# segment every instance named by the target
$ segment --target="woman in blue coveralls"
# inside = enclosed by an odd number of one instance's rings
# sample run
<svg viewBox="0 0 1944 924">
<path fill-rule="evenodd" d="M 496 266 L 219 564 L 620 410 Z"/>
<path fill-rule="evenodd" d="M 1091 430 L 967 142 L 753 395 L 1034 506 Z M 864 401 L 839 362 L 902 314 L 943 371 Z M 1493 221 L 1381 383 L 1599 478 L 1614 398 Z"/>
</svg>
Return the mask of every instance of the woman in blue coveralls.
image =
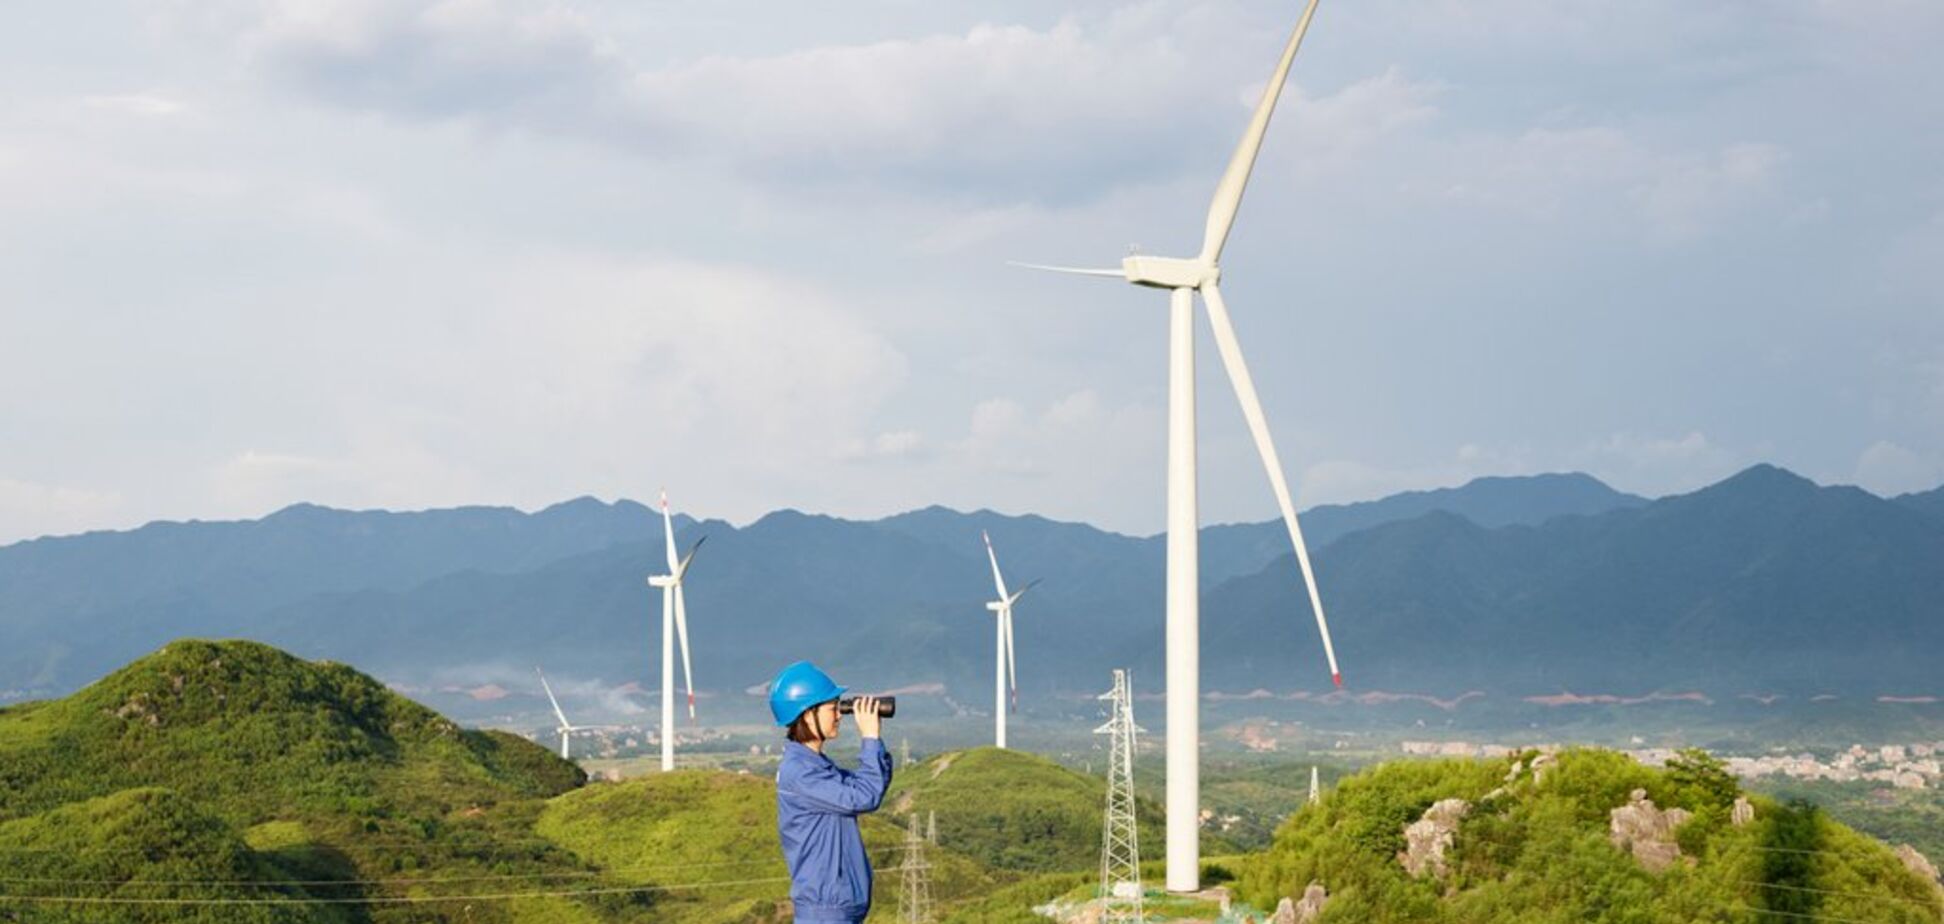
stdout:
<svg viewBox="0 0 1944 924">
<path fill-rule="evenodd" d="M 862 741 L 858 771 L 844 771 L 823 753 L 825 744 L 837 737 L 841 718 L 838 701 L 845 689 L 808 661 L 798 661 L 783 669 L 771 685 L 769 703 L 777 725 L 788 728 L 788 739 L 777 775 L 778 824 L 783 853 L 790 873 L 795 920 L 807 924 L 859 924 L 870 911 L 873 872 L 864 848 L 857 815 L 877 810 L 887 790 L 893 764 L 880 739 L 878 703 L 875 697 L 858 697 L 853 706 Z"/>
</svg>

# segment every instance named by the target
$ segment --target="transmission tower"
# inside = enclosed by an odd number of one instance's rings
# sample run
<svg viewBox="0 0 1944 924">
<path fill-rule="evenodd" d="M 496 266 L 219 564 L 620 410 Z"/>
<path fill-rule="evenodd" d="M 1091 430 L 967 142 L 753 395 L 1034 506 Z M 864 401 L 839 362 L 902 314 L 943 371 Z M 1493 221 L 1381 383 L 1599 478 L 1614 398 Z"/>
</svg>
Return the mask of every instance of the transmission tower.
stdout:
<svg viewBox="0 0 1944 924">
<path fill-rule="evenodd" d="M 1101 922 L 1140 922 L 1144 921 L 1143 894 L 1140 879 L 1132 764 L 1135 736 L 1140 730 L 1132 718 L 1132 700 L 1127 670 L 1115 669 L 1113 690 L 1098 697 L 1111 702 L 1109 721 L 1095 730 L 1096 734 L 1109 734 L 1106 807 L 1100 870 L 1100 898 L 1102 905 Z"/>
<path fill-rule="evenodd" d="M 924 856 L 926 840 L 921 831 L 918 816 L 914 813 L 909 818 L 905 846 L 904 861 L 900 868 L 902 872 L 902 887 L 900 891 L 898 921 L 902 924 L 927 924 L 933 920 L 929 875 L 930 865 Z"/>
</svg>

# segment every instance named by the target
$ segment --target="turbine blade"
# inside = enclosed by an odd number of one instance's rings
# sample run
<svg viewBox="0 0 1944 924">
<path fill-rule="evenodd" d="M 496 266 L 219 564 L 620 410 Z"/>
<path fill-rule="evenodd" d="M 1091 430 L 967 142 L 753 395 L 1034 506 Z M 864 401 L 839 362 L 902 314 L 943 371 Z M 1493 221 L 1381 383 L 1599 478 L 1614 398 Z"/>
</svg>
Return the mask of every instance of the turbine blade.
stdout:
<svg viewBox="0 0 1944 924">
<path fill-rule="evenodd" d="M 1202 287 L 1202 295 L 1207 305 L 1216 344 L 1268 475 L 1294 548 L 1323 643 L 1334 684 L 1341 687 L 1342 681 L 1325 615 L 1298 520 L 1260 401 L 1243 357 L 1223 299 L 1216 284 L 1210 283 Z"/>
<path fill-rule="evenodd" d="M 672 582 L 676 587 L 680 585 L 686 572 L 700 547 L 706 542 L 706 535 L 697 540 L 671 572 Z"/>
<path fill-rule="evenodd" d="M 996 559 L 996 555 L 988 533 L 981 531 L 991 565 L 999 600 L 1008 600 L 1008 593 Z"/>
<path fill-rule="evenodd" d="M 553 709 L 560 721 L 562 726 L 566 727 L 570 725 L 555 697 L 541 669 L 536 666 L 536 672 L 539 676 Z"/>
<path fill-rule="evenodd" d="M 1125 279 L 1125 272 L 1120 269 L 1098 268 L 1081 268 L 1038 264 L 1015 261 L 1007 261 L 1008 265 L 1037 270 L 1065 274 L 1118 278 Z"/>
<path fill-rule="evenodd" d="M 676 548 L 672 523 L 672 518 L 666 490 L 662 489 L 660 500 L 661 510 L 664 518 L 666 559 L 670 575 L 675 574 L 677 565 Z"/>
<path fill-rule="evenodd" d="M 688 713 L 691 720 L 695 719 L 695 696 L 693 690 L 690 651 L 686 625 L 685 598 L 682 588 L 678 585 L 674 588 L 675 606 L 675 620 L 683 667 Z"/>
<path fill-rule="evenodd" d="M 1008 674 L 1009 689 L 1013 711 L 1016 712 L 1017 698 L 1016 663 L 1011 613 L 1010 606 L 1003 613 L 1006 655 Z"/>
<path fill-rule="evenodd" d="M 1218 261 L 1234 220 L 1272 114 L 1295 55 L 1309 26 L 1319 0 L 1310 0 L 1292 35 L 1241 139 L 1216 189 L 1208 214 L 1201 260 L 1210 264 Z"/>
<path fill-rule="evenodd" d="M 1017 602 L 1029 590 L 1041 583 L 1041 579 L 1034 579 L 1025 586 L 1011 595 L 1006 601 L 1006 606 L 1009 613 L 1011 605 Z"/>
</svg>

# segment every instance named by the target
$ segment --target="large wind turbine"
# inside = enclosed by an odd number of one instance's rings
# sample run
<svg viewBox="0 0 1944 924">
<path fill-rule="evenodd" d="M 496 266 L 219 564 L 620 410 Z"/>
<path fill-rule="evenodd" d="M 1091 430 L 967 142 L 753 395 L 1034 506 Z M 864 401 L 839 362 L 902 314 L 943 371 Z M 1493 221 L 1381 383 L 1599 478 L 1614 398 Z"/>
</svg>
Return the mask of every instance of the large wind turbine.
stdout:
<svg viewBox="0 0 1944 924">
<path fill-rule="evenodd" d="M 1016 592 L 1009 593 L 999 568 L 989 535 L 981 531 L 991 565 L 998 598 L 986 605 L 995 615 L 996 638 L 995 643 L 995 747 L 1006 748 L 1007 715 L 1009 706 L 1008 691 L 1012 694 L 1011 706 L 1016 706 L 1016 668 L 1012 624 L 1012 610 L 1014 605 L 1037 581 L 1030 583 Z"/>
<path fill-rule="evenodd" d="M 1218 286 L 1220 254 L 1228 237 L 1281 88 L 1318 2 L 1310 0 L 1218 185 L 1207 216 L 1202 250 L 1191 259 L 1129 255 L 1118 269 L 1036 268 L 1119 278 L 1137 285 L 1170 290 L 1166 679 L 1167 701 L 1167 889 L 1188 892 L 1198 888 L 1198 789 L 1199 701 L 1198 559 L 1194 371 L 1194 296 L 1199 291 L 1207 308 L 1215 342 L 1260 455 L 1292 541 L 1335 685 L 1342 681 L 1303 536 L 1259 400 Z"/>
<path fill-rule="evenodd" d="M 649 577 L 648 584 L 662 589 L 662 664 L 661 769 L 665 772 L 674 770 L 675 715 L 674 710 L 674 645 L 679 638 L 689 718 L 695 719 L 695 704 L 682 581 L 693 557 L 706 537 L 697 541 L 678 561 L 667 493 L 663 490 L 660 500 L 664 521 L 668 574 Z"/>
<path fill-rule="evenodd" d="M 572 732 L 585 729 L 581 727 L 572 726 L 562 710 L 550 687 L 542 671 L 536 665 L 536 672 L 539 676 L 554 711 L 559 720 L 560 724 L 557 730 L 561 738 L 561 759 L 571 759 L 569 749 L 570 736 Z"/>
</svg>

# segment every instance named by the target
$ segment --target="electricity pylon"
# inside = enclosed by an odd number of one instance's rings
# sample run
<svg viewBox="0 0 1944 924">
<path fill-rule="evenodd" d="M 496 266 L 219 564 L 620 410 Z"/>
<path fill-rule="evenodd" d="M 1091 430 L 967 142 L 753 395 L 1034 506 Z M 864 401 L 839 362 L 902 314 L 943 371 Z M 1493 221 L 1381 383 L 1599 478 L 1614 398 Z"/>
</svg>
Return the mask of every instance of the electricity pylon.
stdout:
<svg viewBox="0 0 1944 924">
<path fill-rule="evenodd" d="M 905 843 L 904 861 L 900 868 L 902 872 L 902 887 L 900 891 L 898 921 L 902 924 L 927 924 L 933 920 L 929 875 L 930 865 L 924 856 L 926 840 L 921 832 L 918 818 L 915 813 L 910 815 Z"/>
<path fill-rule="evenodd" d="M 1114 689 L 1098 698 L 1111 701 L 1109 721 L 1095 730 L 1096 734 L 1109 734 L 1109 763 L 1100 873 L 1101 922 L 1140 922 L 1144 921 L 1143 892 L 1140 880 L 1135 794 L 1132 777 L 1132 762 L 1135 736 L 1140 730 L 1133 720 L 1132 700 L 1127 671 L 1117 668 L 1113 673 Z"/>
</svg>

